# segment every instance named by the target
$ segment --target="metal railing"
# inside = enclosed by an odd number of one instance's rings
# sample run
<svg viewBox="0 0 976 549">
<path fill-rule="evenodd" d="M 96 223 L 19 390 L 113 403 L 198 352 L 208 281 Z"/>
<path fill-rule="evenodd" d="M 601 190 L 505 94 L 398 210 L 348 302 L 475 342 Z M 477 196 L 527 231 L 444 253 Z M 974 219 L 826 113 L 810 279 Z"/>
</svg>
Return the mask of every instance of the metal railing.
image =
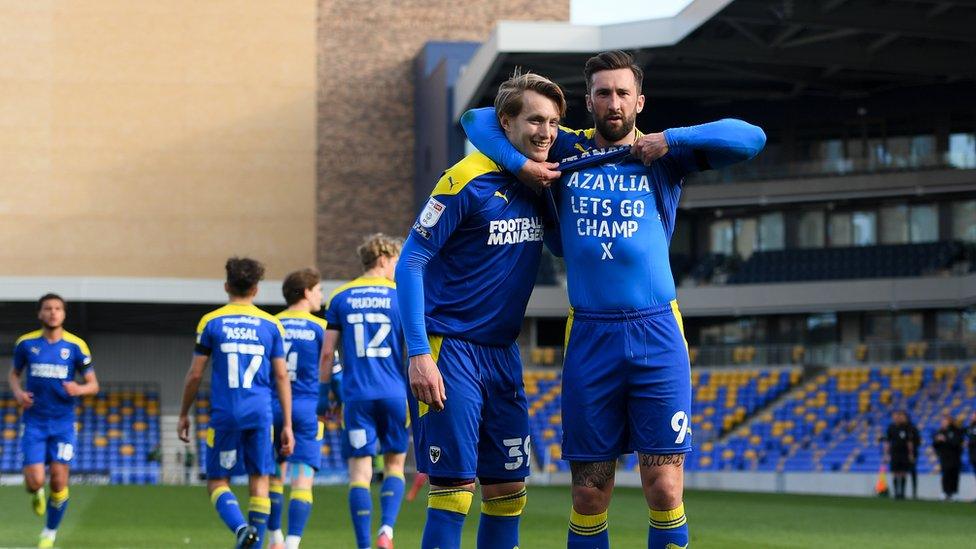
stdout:
<svg viewBox="0 0 976 549">
<path fill-rule="evenodd" d="M 712 170 L 688 175 L 688 183 L 702 184 L 800 178 L 840 176 L 943 169 L 976 169 L 976 151 L 961 152 L 903 155 L 888 154 L 849 158 L 837 158 L 792 162 L 763 162 L 761 158 L 756 161 L 737 164 L 721 170 Z"/>
</svg>

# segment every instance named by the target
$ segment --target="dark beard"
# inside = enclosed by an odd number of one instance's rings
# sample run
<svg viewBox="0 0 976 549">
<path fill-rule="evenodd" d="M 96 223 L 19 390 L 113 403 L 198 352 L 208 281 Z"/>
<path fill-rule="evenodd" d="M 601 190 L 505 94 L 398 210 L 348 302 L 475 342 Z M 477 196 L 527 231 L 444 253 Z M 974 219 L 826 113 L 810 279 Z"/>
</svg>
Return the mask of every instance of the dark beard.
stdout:
<svg viewBox="0 0 976 549">
<path fill-rule="evenodd" d="M 608 142 L 615 142 L 624 138 L 634 130 L 636 119 L 636 112 L 630 117 L 623 120 L 623 124 L 617 129 L 612 128 L 606 119 L 598 119 L 594 116 L 594 122 L 598 133 L 604 137 Z"/>
</svg>

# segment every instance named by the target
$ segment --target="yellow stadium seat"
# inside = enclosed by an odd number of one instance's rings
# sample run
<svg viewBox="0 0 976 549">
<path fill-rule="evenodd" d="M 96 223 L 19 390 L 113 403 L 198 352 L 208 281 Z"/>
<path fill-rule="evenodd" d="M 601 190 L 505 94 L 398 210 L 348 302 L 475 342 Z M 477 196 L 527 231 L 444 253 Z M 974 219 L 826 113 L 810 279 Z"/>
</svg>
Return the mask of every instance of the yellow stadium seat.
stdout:
<svg viewBox="0 0 976 549">
<path fill-rule="evenodd" d="M 322 446 L 321 453 L 322 455 L 326 456 L 330 455 L 331 451 L 331 447 L 327 444 L 323 444 Z"/>
<path fill-rule="evenodd" d="M 93 443 L 95 447 L 100 448 L 106 447 L 108 444 L 108 439 L 103 436 L 98 436 L 93 439 Z"/>
<path fill-rule="evenodd" d="M 122 431 L 118 429 L 109 429 L 107 433 L 108 437 L 111 439 L 117 439 L 122 437 Z"/>
<path fill-rule="evenodd" d="M 535 347 L 530 351 L 531 361 L 535 364 L 541 364 L 543 359 L 543 352 L 541 348 Z"/>
<path fill-rule="evenodd" d="M 14 429 L 10 428 L 3 430 L 3 436 L 4 440 L 15 440 L 17 437 L 17 431 Z"/>
<path fill-rule="evenodd" d="M 135 432 L 143 432 L 147 430 L 148 428 L 148 424 L 144 422 L 138 421 L 140 422 L 134 422 L 132 427 Z"/>
<path fill-rule="evenodd" d="M 543 361 L 545 365 L 551 365 L 555 364 L 556 358 L 556 351 L 553 347 L 543 348 Z"/>
<path fill-rule="evenodd" d="M 133 456 L 135 453 L 135 447 L 129 444 L 120 446 L 119 453 L 123 456 Z"/>
</svg>

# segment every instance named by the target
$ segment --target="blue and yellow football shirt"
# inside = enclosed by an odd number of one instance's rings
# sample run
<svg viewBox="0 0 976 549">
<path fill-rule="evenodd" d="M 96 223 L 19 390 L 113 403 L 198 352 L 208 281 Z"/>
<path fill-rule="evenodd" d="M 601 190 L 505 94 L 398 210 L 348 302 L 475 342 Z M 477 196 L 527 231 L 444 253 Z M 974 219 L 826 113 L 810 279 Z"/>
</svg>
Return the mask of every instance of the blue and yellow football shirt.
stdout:
<svg viewBox="0 0 976 549">
<path fill-rule="evenodd" d="M 693 150 L 685 148 L 674 148 L 649 167 L 630 156 L 611 162 L 590 164 L 574 171 L 565 170 L 559 184 L 552 188 L 558 207 L 560 230 L 567 269 L 567 284 L 570 303 L 574 308 L 593 310 L 637 310 L 667 304 L 677 297 L 669 260 L 669 250 L 684 175 L 699 168 Z M 551 154 L 560 157 L 561 164 L 571 164 L 573 157 L 595 149 L 594 129 L 583 131 L 561 131 Z"/>
<path fill-rule="evenodd" d="M 284 310 L 275 316 L 286 331 L 283 343 L 293 398 L 311 397 L 318 398 L 319 373 L 320 360 L 327 322 L 323 319 L 309 312 Z M 273 393 L 275 399 L 277 394 Z"/>
<path fill-rule="evenodd" d="M 63 418 L 67 422 L 74 422 L 77 398 L 69 396 L 62 383 L 75 380 L 76 376 L 85 374 L 92 370 L 90 350 L 84 340 L 65 330 L 61 339 L 52 343 L 44 339 L 42 330 L 36 330 L 22 336 L 16 340 L 13 359 L 13 367 L 24 378 L 24 389 L 33 394 L 34 404 L 24 412 L 24 419 L 54 419 Z"/>
<path fill-rule="evenodd" d="M 198 324 L 196 354 L 210 355 L 212 367 L 211 388 L 211 426 L 218 430 L 238 430 L 258 428 L 271 425 L 272 359 L 284 357 L 283 341 L 285 332 L 280 322 L 273 316 L 252 305 L 228 304 L 203 316 Z"/>
<path fill-rule="evenodd" d="M 506 346 L 516 341 L 538 269 L 545 230 L 542 199 L 481 153 L 474 153 L 461 160 L 442 175 L 407 239 L 396 271 L 402 294 L 401 300 L 409 303 L 410 312 L 404 305 L 405 332 L 410 357 L 430 352 L 427 333 L 452 337 L 483 345 Z M 414 282 L 422 276 L 422 287 L 414 288 Z"/>
<path fill-rule="evenodd" d="M 342 402 L 406 397 L 403 358 L 402 329 L 395 283 L 385 278 L 360 277 L 337 288 L 328 299 L 325 316 L 328 323 L 328 329 L 340 331 L 343 369 Z"/>
</svg>

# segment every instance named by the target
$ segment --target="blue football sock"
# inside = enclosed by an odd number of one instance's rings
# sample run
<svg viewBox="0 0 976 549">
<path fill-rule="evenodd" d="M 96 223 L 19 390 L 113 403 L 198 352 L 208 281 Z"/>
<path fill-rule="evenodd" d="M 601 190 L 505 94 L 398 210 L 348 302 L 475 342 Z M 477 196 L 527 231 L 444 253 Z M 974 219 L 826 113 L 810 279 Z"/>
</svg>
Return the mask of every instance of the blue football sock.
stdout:
<svg viewBox="0 0 976 549">
<path fill-rule="evenodd" d="M 312 493 L 311 489 L 293 489 L 291 492 L 288 511 L 288 535 L 301 537 L 311 512 L 313 499 Z"/>
<path fill-rule="evenodd" d="M 351 483 L 348 497 L 350 513 L 357 542 L 357 547 L 362 548 L 369 548 L 371 545 L 371 532 L 370 534 L 372 502 L 368 483 Z"/>
<path fill-rule="evenodd" d="M 520 491 L 510 494 L 484 500 L 482 504 L 482 510 L 479 527 L 477 545 L 478 549 L 517 549 L 519 542 L 519 526 L 521 514 L 527 500 L 527 492 L 523 487 Z"/>
<path fill-rule="evenodd" d="M 60 491 L 56 492 L 52 492 L 48 500 L 47 509 L 46 528 L 53 530 L 57 529 L 68 507 L 69 491 L 67 486 Z"/>
<path fill-rule="evenodd" d="M 211 494 L 211 501 L 221 519 L 231 531 L 236 534 L 237 530 L 242 526 L 246 525 L 246 522 L 241 511 L 236 497 L 226 485 L 215 489 Z"/>
<path fill-rule="evenodd" d="M 583 515 L 573 509 L 571 513 L 567 545 L 567 549 L 609 549 L 609 539 L 607 519 L 608 515 L 606 511 L 596 515 Z"/>
<path fill-rule="evenodd" d="M 381 521 L 381 526 L 388 526 L 391 530 L 395 525 L 400 508 L 405 488 L 405 482 L 403 474 L 395 475 L 391 474 L 386 476 L 382 485 L 380 493 L 380 501 L 382 514 Z"/>
<path fill-rule="evenodd" d="M 648 549 L 684 549 L 688 547 L 689 541 L 689 535 L 686 516 L 684 510 L 683 503 L 676 508 L 666 511 L 649 510 Z"/>
<path fill-rule="evenodd" d="M 466 490 L 458 488 L 447 489 L 431 489 L 428 495 L 428 502 L 427 519 L 424 528 L 421 549 L 460 549 L 461 537 L 464 522 L 474 494 Z"/>
<path fill-rule="evenodd" d="M 248 523 L 257 529 L 258 537 L 258 541 L 255 547 L 262 547 L 263 539 L 267 529 L 268 518 L 270 513 L 270 499 L 267 497 L 259 497 L 251 496 L 249 504 Z"/>
<path fill-rule="evenodd" d="M 280 530 L 284 497 L 284 486 L 276 484 L 272 484 L 269 488 L 270 512 L 268 519 L 268 529 L 271 531 Z"/>
</svg>

